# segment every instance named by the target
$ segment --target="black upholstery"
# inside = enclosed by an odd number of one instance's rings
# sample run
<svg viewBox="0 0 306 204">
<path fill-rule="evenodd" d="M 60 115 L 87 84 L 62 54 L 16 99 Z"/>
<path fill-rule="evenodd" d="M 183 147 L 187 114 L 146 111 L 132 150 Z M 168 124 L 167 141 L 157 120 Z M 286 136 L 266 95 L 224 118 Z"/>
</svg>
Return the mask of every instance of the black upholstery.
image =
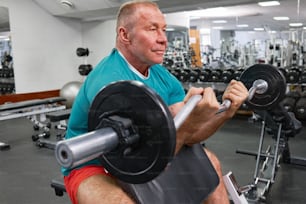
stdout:
<svg viewBox="0 0 306 204">
<path fill-rule="evenodd" d="M 203 148 L 199 143 L 190 147 L 184 147 L 174 159 L 164 172 L 152 181 L 142 184 L 137 184 L 119 183 L 122 187 L 137 203 L 146 204 L 148 203 L 153 204 L 172 204 L 176 203 L 193 204 L 198 204 L 205 200 L 208 196 L 217 186 L 219 182 L 219 179 Z"/>
</svg>

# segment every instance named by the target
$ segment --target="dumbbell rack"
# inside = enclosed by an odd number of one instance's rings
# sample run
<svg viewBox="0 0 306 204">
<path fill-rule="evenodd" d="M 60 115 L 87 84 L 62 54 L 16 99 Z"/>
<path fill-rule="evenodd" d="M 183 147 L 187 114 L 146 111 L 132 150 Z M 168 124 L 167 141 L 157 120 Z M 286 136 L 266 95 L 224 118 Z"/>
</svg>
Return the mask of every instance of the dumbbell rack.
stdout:
<svg viewBox="0 0 306 204">
<path fill-rule="evenodd" d="M 1 69 L 0 70 L 0 95 L 10 94 L 15 92 L 15 86 L 14 77 L 14 73 L 12 68 L 3 68 Z"/>
</svg>

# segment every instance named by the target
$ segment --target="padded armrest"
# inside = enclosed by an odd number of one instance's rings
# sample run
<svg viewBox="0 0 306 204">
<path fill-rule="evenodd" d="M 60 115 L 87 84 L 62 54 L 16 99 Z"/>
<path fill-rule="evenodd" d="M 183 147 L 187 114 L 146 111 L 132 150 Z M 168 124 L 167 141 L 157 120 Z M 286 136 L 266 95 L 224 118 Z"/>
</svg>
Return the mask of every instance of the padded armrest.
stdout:
<svg viewBox="0 0 306 204">
<path fill-rule="evenodd" d="M 140 184 L 131 184 L 120 182 L 121 187 L 138 203 L 144 204 L 151 203 L 165 204 L 180 203 L 190 203 L 198 204 L 204 201 L 208 196 L 217 186 L 219 182 L 219 179 L 215 170 L 203 149 L 203 148 L 199 143 L 190 147 L 183 147 L 181 150 L 164 172 L 163 172 L 156 178 L 148 183 Z"/>
</svg>

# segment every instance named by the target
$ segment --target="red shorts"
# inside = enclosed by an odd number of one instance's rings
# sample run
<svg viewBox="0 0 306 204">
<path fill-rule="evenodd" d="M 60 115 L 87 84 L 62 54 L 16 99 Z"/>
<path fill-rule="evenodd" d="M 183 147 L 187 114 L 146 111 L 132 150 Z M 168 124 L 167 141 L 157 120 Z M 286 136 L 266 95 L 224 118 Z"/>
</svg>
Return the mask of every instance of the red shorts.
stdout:
<svg viewBox="0 0 306 204">
<path fill-rule="evenodd" d="M 77 204 L 78 203 L 77 198 L 77 194 L 78 188 L 81 182 L 87 178 L 94 175 L 98 175 L 98 174 L 110 176 L 110 174 L 104 170 L 105 169 L 100 166 L 96 165 L 89 165 L 91 166 L 86 166 L 79 169 L 75 169 L 71 171 L 69 175 L 64 177 L 64 182 L 67 193 L 69 196 L 73 204 Z"/>
</svg>

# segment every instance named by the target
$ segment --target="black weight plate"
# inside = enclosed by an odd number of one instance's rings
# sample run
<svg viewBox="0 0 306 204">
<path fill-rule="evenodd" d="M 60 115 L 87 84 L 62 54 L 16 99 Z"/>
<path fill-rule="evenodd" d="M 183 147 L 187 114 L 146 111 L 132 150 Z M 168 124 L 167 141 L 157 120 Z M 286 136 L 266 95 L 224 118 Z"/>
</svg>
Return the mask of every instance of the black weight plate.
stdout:
<svg viewBox="0 0 306 204">
<path fill-rule="evenodd" d="M 100 156 L 101 161 L 106 170 L 110 172 L 114 176 L 122 181 L 135 184 L 148 182 L 160 174 L 164 170 L 168 163 L 173 157 L 175 149 L 176 139 L 176 131 L 173 119 L 169 110 L 160 97 L 153 91 L 141 83 L 134 81 L 119 81 L 108 85 L 99 92 L 95 98 L 90 108 L 88 121 L 89 131 L 95 130 L 98 126 L 100 121 L 100 115 L 107 112 L 115 112 L 115 114 L 120 116 L 130 118 L 137 127 L 140 136 L 140 140 L 137 144 L 132 146 L 131 152 L 127 154 L 123 154 L 124 149 L 119 146 L 110 152 Z"/>
<path fill-rule="evenodd" d="M 282 73 L 278 69 L 271 65 L 265 64 L 256 64 L 246 69 L 241 75 L 240 79 L 249 90 L 252 86 L 254 81 L 258 79 L 262 79 L 268 83 L 268 88 L 266 92 L 262 94 L 255 93 L 252 99 L 246 101 L 246 104 L 252 109 L 265 110 L 273 108 L 276 105 L 284 98 L 286 90 L 286 82 L 285 78 Z"/>
</svg>

